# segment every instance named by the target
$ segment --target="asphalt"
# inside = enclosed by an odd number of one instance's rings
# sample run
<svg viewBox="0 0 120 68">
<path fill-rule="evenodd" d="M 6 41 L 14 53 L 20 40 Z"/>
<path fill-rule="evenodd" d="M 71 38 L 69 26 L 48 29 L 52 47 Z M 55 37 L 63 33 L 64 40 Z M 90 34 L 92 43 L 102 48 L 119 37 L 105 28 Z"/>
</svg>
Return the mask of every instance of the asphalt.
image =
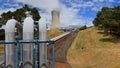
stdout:
<svg viewBox="0 0 120 68">
<path fill-rule="evenodd" d="M 78 31 L 71 32 L 70 34 L 67 35 L 66 36 L 58 40 L 58 41 L 55 42 L 55 63 L 59 63 L 59 64 L 55 65 L 55 68 L 72 68 L 71 65 L 67 62 L 67 54 L 69 49 L 76 36 L 77 36 Z M 62 65 L 63 67 L 61 67 Z M 51 51 L 52 51 L 52 50 Z M 52 53 L 52 52 L 51 52 Z M 52 54 L 51 55 L 52 55 Z"/>
<path fill-rule="evenodd" d="M 4 53 L 0 53 L 0 66 L 4 61 Z M 1 65 L 0 68 L 2 68 Z"/>
</svg>

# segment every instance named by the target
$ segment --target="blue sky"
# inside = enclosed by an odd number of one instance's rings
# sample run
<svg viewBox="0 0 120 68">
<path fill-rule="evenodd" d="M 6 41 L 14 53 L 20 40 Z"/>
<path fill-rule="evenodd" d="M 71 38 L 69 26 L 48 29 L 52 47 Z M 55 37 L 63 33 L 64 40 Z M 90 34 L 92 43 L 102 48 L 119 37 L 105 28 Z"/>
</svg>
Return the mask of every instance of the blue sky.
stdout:
<svg viewBox="0 0 120 68">
<path fill-rule="evenodd" d="M 25 4 L 27 4 L 32 7 L 36 7 L 38 9 L 41 16 L 42 17 L 47 19 L 48 20 L 48 24 L 51 24 L 51 11 L 56 9 L 57 10 L 61 11 L 60 12 L 60 19 L 61 25 L 62 27 L 70 25 L 86 25 L 90 26 L 93 25 L 92 22 L 96 16 L 96 13 L 101 10 L 101 9 L 103 6 L 112 7 L 120 5 L 120 0 L 0 0 L 0 14 L 2 14 L 4 12 L 10 11 L 14 11 L 18 8 L 20 8 Z"/>
</svg>

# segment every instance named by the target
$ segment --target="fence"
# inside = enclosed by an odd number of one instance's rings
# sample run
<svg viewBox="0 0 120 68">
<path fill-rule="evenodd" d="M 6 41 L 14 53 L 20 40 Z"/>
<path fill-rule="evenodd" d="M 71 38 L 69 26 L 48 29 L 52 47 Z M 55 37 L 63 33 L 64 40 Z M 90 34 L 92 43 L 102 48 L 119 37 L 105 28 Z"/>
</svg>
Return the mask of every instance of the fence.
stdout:
<svg viewBox="0 0 120 68">
<path fill-rule="evenodd" d="M 5 44 L 4 47 L 4 58 L 6 58 L 6 54 L 5 53 L 6 49 L 5 48 L 6 44 L 13 44 L 14 46 L 14 53 L 15 59 L 14 57 L 15 65 L 14 63 L 15 68 L 24 68 L 24 66 L 28 64 L 32 66 L 34 68 L 39 68 L 39 64 L 38 53 L 38 47 L 36 46 L 40 46 L 39 43 L 47 43 L 47 48 L 48 46 L 47 53 L 48 58 L 47 56 L 48 62 L 47 64 L 43 64 L 42 67 L 46 68 L 50 68 L 52 64 L 52 68 L 55 68 L 55 50 L 54 52 L 55 46 L 54 41 L 49 41 L 51 40 L 47 41 L 43 41 L 35 40 L 32 42 L 25 42 L 22 40 L 18 40 L 14 42 L 0 42 L 0 44 Z M 31 43 L 35 44 L 33 45 L 34 47 L 34 51 L 33 49 L 34 55 L 33 53 L 34 57 L 34 61 L 33 59 L 34 63 L 34 65 L 31 64 L 33 63 L 27 62 L 24 64 L 23 63 L 23 59 L 22 61 L 23 55 L 22 57 L 23 51 L 22 53 L 23 46 L 21 45 L 26 44 L 31 44 Z M 10 65 L 6 66 L 6 59 L 3 60 L 5 61 L 1 64 L 0 65 L 1 66 L 5 65 L 4 66 L 4 68 L 10 68 L 8 67 L 12 68 L 12 66 Z M 50 54 L 51 54 L 50 51 L 50 46 L 52 46 L 52 63 L 51 65 Z"/>
</svg>

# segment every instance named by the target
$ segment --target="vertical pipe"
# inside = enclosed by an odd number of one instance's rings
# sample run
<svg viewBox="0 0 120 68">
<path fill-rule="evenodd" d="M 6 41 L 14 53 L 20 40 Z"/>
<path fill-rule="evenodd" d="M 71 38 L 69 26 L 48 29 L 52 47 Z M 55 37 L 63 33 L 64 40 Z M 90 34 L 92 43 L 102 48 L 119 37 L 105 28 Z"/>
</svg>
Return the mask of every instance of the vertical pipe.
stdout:
<svg viewBox="0 0 120 68">
<path fill-rule="evenodd" d="M 22 40 L 22 30 L 18 30 L 18 36 L 19 40 Z"/>
<path fill-rule="evenodd" d="M 5 42 L 14 42 L 15 40 L 14 36 L 15 34 L 15 26 L 17 22 L 16 20 L 12 19 L 10 20 L 8 20 L 6 24 L 5 33 Z M 5 50 L 5 52 L 6 56 L 5 54 L 6 58 L 6 67 L 8 67 L 15 68 L 14 63 L 15 65 L 14 60 L 15 56 L 14 55 L 14 45 L 12 44 L 6 44 L 5 47 L 6 52 Z"/>
<path fill-rule="evenodd" d="M 6 68 L 6 47 L 5 49 L 6 45 L 4 43 L 4 67 Z"/>
<path fill-rule="evenodd" d="M 23 48 L 23 47 L 22 43 L 18 44 L 20 45 L 20 59 L 19 68 L 22 68 L 22 63 L 23 59 L 22 61 L 23 56 L 22 58 L 23 54 L 23 50 L 22 52 Z M 20 40 L 19 42 L 21 42 Z"/>
<path fill-rule="evenodd" d="M 52 44 L 52 68 L 55 68 L 55 50 L 54 52 L 55 48 L 55 44 Z"/>
<path fill-rule="evenodd" d="M 15 64 L 15 68 L 18 68 L 18 63 L 19 65 L 18 60 L 18 49 L 17 42 L 14 46 L 14 51 L 15 59 L 14 57 L 15 61 L 14 59 Z"/>
<path fill-rule="evenodd" d="M 34 23 L 33 25 L 34 22 L 32 18 L 30 17 L 28 17 L 24 20 L 23 25 L 23 41 L 24 41 L 28 42 L 33 41 L 33 38 L 34 34 L 33 36 L 34 32 Z M 33 44 L 23 44 L 23 68 L 33 68 Z"/>
<path fill-rule="evenodd" d="M 35 68 L 38 68 L 38 49 L 37 44 L 38 44 L 37 40 L 34 40 L 34 62 Z"/>
<path fill-rule="evenodd" d="M 19 68 L 22 68 L 22 48 L 23 48 L 21 43 L 19 43 L 18 47 L 19 45 L 18 50 L 19 48 L 19 55 L 18 53 L 19 59 Z M 19 42 L 21 42 L 22 38 L 22 29 L 20 30 L 18 30 L 18 37 L 20 41 Z"/>
<path fill-rule="evenodd" d="M 48 45 L 48 48 L 47 48 L 47 56 L 48 56 L 48 68 L 50 68 L 50 44 Z M 49 42 L 50 43 L 50 42 Z"/>
<path fill-rule="evenodd" d="M 47 60 L 47 47 L 46 43 L 40 43 L 39 46 L 39 59 L 40 57 L 39 61 L 39 65 L 40 67 L 38 68 L 46 68 L 47 64 L 46 66 Z M 41 18 L 39 21 L 39 40 L 42 41 L 46 41 L 47 39 L 46 32 L 47 34 L 46 24 L 45 19 Z"/>
</svg>

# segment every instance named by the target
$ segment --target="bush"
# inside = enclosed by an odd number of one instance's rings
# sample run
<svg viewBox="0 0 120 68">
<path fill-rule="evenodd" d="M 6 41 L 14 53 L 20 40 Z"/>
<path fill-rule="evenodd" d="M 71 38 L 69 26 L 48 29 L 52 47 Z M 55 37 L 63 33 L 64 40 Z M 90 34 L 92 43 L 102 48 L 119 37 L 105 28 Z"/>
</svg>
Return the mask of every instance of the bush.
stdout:
<svg viewBox="0 0 120 68">
<path fill-rule="evenodd" d="M 87 28 L 87 26 L 85 25 L 81 27 L 80 26 L 80 30 L 83 30 Z"/>
</svg>

